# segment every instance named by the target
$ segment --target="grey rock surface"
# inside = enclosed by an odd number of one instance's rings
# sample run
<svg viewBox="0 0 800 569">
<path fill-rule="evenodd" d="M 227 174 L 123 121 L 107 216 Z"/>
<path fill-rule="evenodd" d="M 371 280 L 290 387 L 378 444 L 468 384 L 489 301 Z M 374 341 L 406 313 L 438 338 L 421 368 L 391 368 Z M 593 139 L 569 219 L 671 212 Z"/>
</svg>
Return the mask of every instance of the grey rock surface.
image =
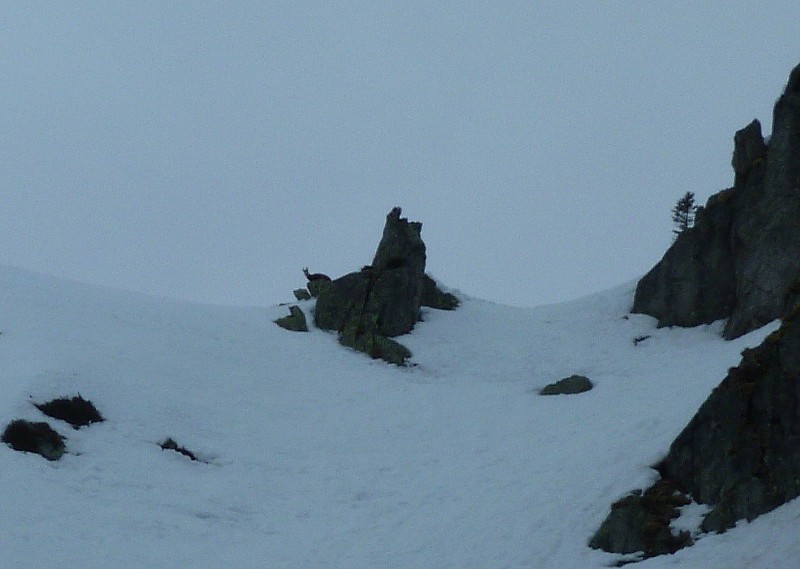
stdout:
<svg viewBox="0 0 800 569">
<path fill-rule="evenodd" d="M 674 552 L 693 543 L 691 536 L 686 531 L 674 532 L 670 527 L 671 521 L 679 515 L 679 507 L 689 504 L 690 500 L 667 481 L 662 480 L 644 492 L 638 491 L 632 493 L 613 504 L 610 513 L 588 544 L 591 547 L 613 553 L 628 554 L 641 552 L 645 558 Z"/>
<path fill-rule="evenodd" d="M 661 326 L 695 326 L 728 317 L 723 336 L 729 339 L 736 338 L 778 317 L 785 308 L 788 289 L 800 276 L 800 114 L 800 65 L 792 71 L 784 93 L 775 104 L 772 135 L 767 146 L 762 136 L 760 122 L 754 121 L 735 134 L 732 164 L 735 173 L 734 186 L 711 197 L 705 207 L 698 212 L 694 227 L 682 232 L 661 260 L 638 284 L 632 311 L 657 317 Z"/>
<path fill-rule="evenodd" d="M 757 348 L 745 350 L 740 364 L 731 370 L 672 444 L 667 456 L 658 467 L 663 476 L 671 479 L 699 502 L 711 505 L 713 509 L 704 521 L 703 530 L 720 531 L 733 526 L 737 520 L 754 518 L 800 495 L 800 354 L 800 320 L 796 310 L 784 323 L 780 329 L 772 334 Z"/>
<path fill-rule="evenodd" d="M 672 444 L 666 457 L 655 467 L 662 476 L 658 483 L 641 494 L 635 493 L 612 505 L 611 512 L 589 545 L 615 553 L 629 553 L 643 549 L 647 555 L 665 553 L 676 545 L 684 546 L 692 542 L 684 537 L 663 532 L 664 520 L 675 514 L 667 508 L 671 504 L 676 507 L 688 496 L 711 507 L 700 528 L 707 532 L 725 531 L 743 519 L 750 520 L 800 496 L 800 302 L 784 315 L 784 324 L 756 348 L 744 350 L 739 366 L 732 368 Z M 671 492 L 665 493 L 663 488 L 672 488 Z M 793 297 L 800 300 L 800 292 Z"/>
<path fill-rule="evenodd" d="M 290 315 L 275 320 L 275 323 L 279 326 L 287 330 L 292 331 L 307 332 L 308 330 L 307 322 L 303 311 L 297 306 L 294 305 L 289 307 Z"/>
<path fill-rule="evenodd" d="M 541 395 L 560 395 L 579 394 L 590 390 L 594 387 L 592 383 L 587 377 L 580 375 L 572 375 L 544 387 L 540 392 Z"/>
</svg>

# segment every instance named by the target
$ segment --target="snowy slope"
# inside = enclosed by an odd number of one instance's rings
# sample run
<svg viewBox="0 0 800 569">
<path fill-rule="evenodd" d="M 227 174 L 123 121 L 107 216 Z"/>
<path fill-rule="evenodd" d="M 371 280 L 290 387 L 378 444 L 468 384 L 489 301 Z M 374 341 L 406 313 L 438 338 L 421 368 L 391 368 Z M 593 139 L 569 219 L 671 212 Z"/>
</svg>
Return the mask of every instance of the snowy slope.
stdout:
<svg viewBox="0 0 800 569">
<path fill-rule="evenodd" d="M 64 423 L 50 421 L 68 440 L 69 455 L 54 463 L 0 446 L 0 567 L 29 568 L 319 568 L 586 568 L 607 566 L 619 558 L 585 547 L 614 500 L 654 479 L 650 469 L 746 346 L 757 345 L 774 325 L 730 343 L 719 339 L 719 325 L 690 329 L 656 329 L 653 318 L 626 315 L 632 298 L 633 284 L 570 303 L 532 309 L 514 309 L 468 298 L 456 312 L 426 311 L 416 331 L 400 340 L 414 352 L 415 367 L 401 369 L 339 347 L 333 335 L 316 329 L 306 334 L 284 331 L 271 322 L 287 312 L 285 307 L 239 309 L 198 305 L 91 287 L 0 267 L 0 421 L 44 418 L 31 403 L 79 393 L 95 402 L 108 421 L 76 431 Z M 646 568 L 791 568 L 800 554 L 796 533 L 800 504 L 793 503 L 725 534 L 705 537 L 691 549 L 641 563 Z M 546 384 L 573 373 L 586 374 L 597 383 L 593 391 L 575 396 L 541 397 L 535 392 Z M 157 445 L 170 436 L 207 462 L 195 462 Z M 652 335 L 635 347 L 634 337 Z M 300 304 L 310 314 L 313 303 Z"/>
</svg>

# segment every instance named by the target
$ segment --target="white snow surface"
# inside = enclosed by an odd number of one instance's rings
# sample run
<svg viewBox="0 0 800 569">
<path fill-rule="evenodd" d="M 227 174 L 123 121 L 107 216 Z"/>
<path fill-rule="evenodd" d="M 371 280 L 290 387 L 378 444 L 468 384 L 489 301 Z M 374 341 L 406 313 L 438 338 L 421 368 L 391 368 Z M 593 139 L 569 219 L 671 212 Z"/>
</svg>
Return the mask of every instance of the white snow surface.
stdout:
<svg viewBox="0 0 800 569">
<path fill-rule="evenodd" d="M 586 547 L 614 500 L 655 480 L 654 465 L 746 346 L 757 345 L 775 324 L 730 343 L 720 339 L 720 324 L 688 329 L 657 329 L 653 318 L 629 314 L 634 284 L 564 304 L 521 310 L 466 297 L 455 312 L 424 310 L 424 321 L 400 340 L 414 352 L 413 367 L 399 368 L 341 347 L 330 332 L 289 333 L 273 324 L 288 308 L 231 308 L 200 305 L 87 286 L 10 268 L 0 268 L 0 420 L 47 420 L 66 438 L 69 453 L 56 463 L 0 445 L 0 568 L 239 568 L 498 568 L 519 569 L 607 567 L 620 557 Z M 796 501 L 723 534 L 703 536 L 694 547 L 639 563 L 642 568 L 794 568 L 800 555 L 797 533 L 800 505 Z M 42 415 L 32 403 L 78 394 L 94 402 L 107 421 L 77 430 Z M 573 396 L 539 396 L 540 387 L 576 372 L 595 382 L 593 391 Z M 204 460 L 199 463 L 157 446 L 169 436 Z M 299 303 L 310 317 L 314 302 Z M 634 347 L 634 337 L 651 335 Z"/>
</svg>

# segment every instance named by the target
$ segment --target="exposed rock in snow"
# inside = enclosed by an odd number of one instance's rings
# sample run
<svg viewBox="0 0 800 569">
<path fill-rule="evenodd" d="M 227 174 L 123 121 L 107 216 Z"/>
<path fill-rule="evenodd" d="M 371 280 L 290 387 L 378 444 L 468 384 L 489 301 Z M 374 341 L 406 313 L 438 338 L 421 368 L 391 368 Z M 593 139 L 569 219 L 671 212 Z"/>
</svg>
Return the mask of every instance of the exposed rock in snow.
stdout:
<svg viewBox="0 0 800 569">
<path fill-rule="evenodd" d="M 800 224 L 800 143 L 800 65 L 792 71 L 785 90 L 774 107 L 773 132 L 767 147 L 762 136 L 760 123 L 756 120 L 736 134 L 732 163 L 735 174 L 735 186 L 711 197 L 705 207 L 698 210 L 695 226 L 683 232 L 657 265 L 639 282 L 632 311 L 657 317 L 661 326 L 694 326 L 728 318 L 723 335 L 728 339 L 736 338 L 777 318 L 785 310 L 787 293 L 792 283 L 800 277 Z"/>
</svg>

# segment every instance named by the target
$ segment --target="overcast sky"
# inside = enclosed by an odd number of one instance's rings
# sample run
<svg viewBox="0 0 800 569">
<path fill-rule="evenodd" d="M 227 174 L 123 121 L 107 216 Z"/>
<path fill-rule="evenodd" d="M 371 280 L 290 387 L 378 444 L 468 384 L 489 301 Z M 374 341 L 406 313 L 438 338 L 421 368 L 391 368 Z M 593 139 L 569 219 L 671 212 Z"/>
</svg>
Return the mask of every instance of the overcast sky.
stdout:
<svg viewBox="0 0 800 569">
<path fill-rule="evenodd" d="M 388 211 L 397 204 L 411 220 L 422 221 L 430 273 L 447 285 L 478 297 L 514 305 L 532 305 L 573 298 L 638 278 L 658 261 L 671 240 L 670 208 L 685 191 L 694 191 L 700 201 L 731 183 L 732 134 L 755 117 L 770 131 L 772 106 L 800 57 L 800 2 L 378 2 L 336 2 L 3 2 L 0 6 L 0 262 L 93 283 L 204 302 L 262 306 L 292 299 L 291 290 L 303 284 L 302 266 L 337 277 L 371 261 Z"/>
</svg>

